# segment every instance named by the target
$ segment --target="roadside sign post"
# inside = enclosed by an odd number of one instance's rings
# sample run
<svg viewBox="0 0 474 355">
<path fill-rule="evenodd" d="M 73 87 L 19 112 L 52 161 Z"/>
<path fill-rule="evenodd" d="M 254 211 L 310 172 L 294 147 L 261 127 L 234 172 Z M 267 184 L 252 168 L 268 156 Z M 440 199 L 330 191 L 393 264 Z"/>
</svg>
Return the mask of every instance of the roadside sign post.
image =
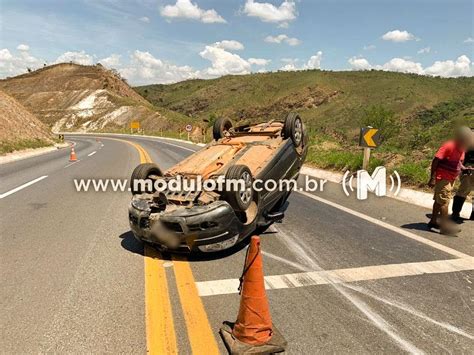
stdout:
<svg viewBox="0 0 474 355">
<path fill-rule="evenodd" d="M 368 170 L 370 157 L 371 149 L 366 147 L 365 146 L 363 153 L 363 160 L 362 169 L 367 171 Z"/>
<path fill-rule="evenodd" d="M 138 121 L 132 121 L 130 124 L 131 133 L 133 133 L 133 130 L 136 129 L 137 133 L 139 132 L 140 128 L 140 122 Z"/>
<path fill-rule="evenodd" d="M 379 146 L 381 139 L 380 132 L 378 128 L 374 128 L 370 126 L 365 127 L 361 127 L 360 131 L 359 140 L 359 146 L 364 148 L 363 155 L 363 159 L 362 170 L 368 170 L 371 151 L 371 149 Z"/>
<path fill-rule="evenodd" d="M 185 127 L 185 129 L 187 133 L 187 140 L 190 141 L 190 132 L 192 131 L 193 127 L 191 124 L 187 124 Z"/>
</svg>

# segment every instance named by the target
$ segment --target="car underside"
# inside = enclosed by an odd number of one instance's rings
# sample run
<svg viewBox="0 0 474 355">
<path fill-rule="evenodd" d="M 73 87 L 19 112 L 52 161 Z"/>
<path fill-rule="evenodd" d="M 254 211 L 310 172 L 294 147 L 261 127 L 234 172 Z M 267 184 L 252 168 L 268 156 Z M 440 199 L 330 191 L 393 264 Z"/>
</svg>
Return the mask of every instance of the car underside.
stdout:
<svg viewBox="0 0 474 355">
<path fill-rule="evenodd" d="M 269 180 L 296 179 L 307 153 L 307 140 L 301 118 L 296 114 L 290 113 L 283 122 L 275 121 L 233 128 L 229 119 L 221 118 L 216 121 L 213 130 L 214 140 L 210 143 L 178 164 L 163 173 L 155 164 L 141 164 L 134 170 L 131 180 L 133 197 L 129 207 L 129 220 L 131 229 L 136 238 L 166 250 L 177 252 L 210 252 L 228 249 L 254 232 L 257 227 L 267 226 L 276 221 L 282 220 L 285 203 L 291 191 L 256 189 L 254 185 L 258 180 L 262 185 Z M 242 183 L 238 190 L 229 189 L 228 181 L 238 181 Z M 136 187 L 145 180 L 152 183 L 153 187 Z M 158 180 L 161 184 L 159 189 L 155 188 Z M 173 184 L 180 184 L 176 189 Z"/>
</svg>

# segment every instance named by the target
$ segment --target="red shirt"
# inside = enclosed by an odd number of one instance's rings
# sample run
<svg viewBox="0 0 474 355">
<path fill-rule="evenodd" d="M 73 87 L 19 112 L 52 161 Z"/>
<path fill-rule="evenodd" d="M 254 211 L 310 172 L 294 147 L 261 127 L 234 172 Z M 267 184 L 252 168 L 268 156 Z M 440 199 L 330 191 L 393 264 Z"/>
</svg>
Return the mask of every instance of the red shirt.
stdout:
<svg viewBox="0 0 474 355">
<path fill-rule="evenodd" d="M 460 173 L 461 169 L 461 163 L 464 159 L 465 152 L 458 147 L 454 141 L 448 141 L 443 144 L 439 149 L 435 156 L 435 157 L 439 159 L 439 163 L 436 172 L 436 180 L 443 180 L 454 181 Z"/>
</svg>

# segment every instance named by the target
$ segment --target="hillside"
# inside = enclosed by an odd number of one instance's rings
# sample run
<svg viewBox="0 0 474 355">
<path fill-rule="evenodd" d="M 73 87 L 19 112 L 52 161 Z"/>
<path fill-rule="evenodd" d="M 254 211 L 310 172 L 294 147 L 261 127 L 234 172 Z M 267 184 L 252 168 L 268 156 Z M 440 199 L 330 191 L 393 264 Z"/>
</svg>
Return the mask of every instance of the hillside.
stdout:
<svg viewBox="0 0 474 355">
<path fill-rule="evenodd" d="M 474 78 L 462 78 L 450 79 L 380 71 L 350 72 L 334 72 L 313 70 L 309 71 L 267 73 L 238 76 L 227 76 L 212 80 L 192 80 L 170 85 L 154 85 L 138 87 L 137 91 L 152 103 L 193 117 L 200 121 L 222 115 L 228 116 L 235 121 L 246 119 L 254 120 L 272 118 L 283 118 L 286 112 L 297 111 L 301 114 L 310 132 L 312 143 L 309 159 L 314 164 L 323 167 L 354 170 L 361 166 L 362 156 L 357 146 L 359 127 L 363 124 L 381 128 L 385 139 L 383 145 L 373 154 L 372 165 L 382 163 L 398 169 L 408 182 L 417 184 L 424 180 L 433 149 L 450 136 L 453 127 L 460 122 L 474 127 Z"/>
<path fill-rule="evenodd" d="M 7 153 L 17 149 L 30 148 L 34 148 L 53 144 L 52 135 L 48 128 L 40 121 L 20 104 L 17 100 L 0 90 L 0 154 Z"/>
<path fill-rule="evenodd" d="M 0 80 L 0 88 L 14 97 L 54 131 L 64 130 L 87 131 L 128 129 L 130 121 L 140 121 L 144 130 L 170 129 L 181 119 L 180 114 L 157 109 L 138 94 L 114 72 L 106 69 L 100 65 L 90 66 L 63 63 L 46 67 L 17 77 Z"/>
</svg>

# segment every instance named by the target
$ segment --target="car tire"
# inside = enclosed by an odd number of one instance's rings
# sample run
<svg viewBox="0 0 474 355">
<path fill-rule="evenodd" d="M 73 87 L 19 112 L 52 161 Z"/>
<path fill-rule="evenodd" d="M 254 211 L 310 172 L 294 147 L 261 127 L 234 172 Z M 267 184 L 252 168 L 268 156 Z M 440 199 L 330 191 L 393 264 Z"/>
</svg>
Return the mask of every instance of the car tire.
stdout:
<svg viewBox="0 0 474 355">
<path fill-rule="evenodd" d="M 292 112 L 287 115 L 284 122 L 283 133 L 283 137 L 286 139 L 291 138 L 292 141 L 295 147 L 300 147 L 303 143 L 304 128 L 302 120 L 297 113 Z"/>
<path fill-rule="evenodd" d="M 133 170 L 130 181 L 130 185 L 131 191 L 133 195 L 142 193 L 146 192 L 139 189 L 135 189 L 135 185 L 134 181 L 139 180 L 147 179 L 152 175 L 163 176 L 162 172 L 159 167 L 155 164 L 151 163 L 141 163 Z"/>
<path fill-rule="evenodd" d="M 245 191 L 225 191 L 225 197 L 227 201 L 235 211 L 244 211 L 248 209 L 251 204 L 253 200 L 254 195 L 253 184 L 253 178 L 250 169 L 245 165 L 232 165 L 227 171 L 225 177 L 226 180 L 238 180 L 242 179 L 245 181 L 246 189 Z"/>
<path fill-rule="evenodd" d="M 231 120 L 227 118 L 223 117 L 221 117 L 216 119 L 213 126 L 213 136 L 214 140 L 217 140 L 225 137 L 225 133 L 229 131 L 233 126 L 233 124 Z"/>
</svg>

